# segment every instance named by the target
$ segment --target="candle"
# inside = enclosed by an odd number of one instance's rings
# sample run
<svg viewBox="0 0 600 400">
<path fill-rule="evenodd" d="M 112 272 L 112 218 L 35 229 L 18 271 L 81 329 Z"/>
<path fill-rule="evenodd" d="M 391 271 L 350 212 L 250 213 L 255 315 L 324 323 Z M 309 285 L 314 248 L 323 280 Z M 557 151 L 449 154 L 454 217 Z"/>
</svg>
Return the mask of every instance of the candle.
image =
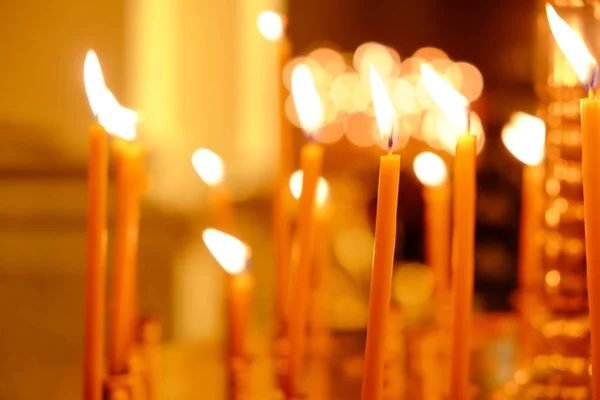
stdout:
<svg viewBox="0 0 600 400">
<path fill-rule="evenodd" d="M 100 124 L 91 124 L 89 131 L 90 146 L 89 153 L 88 180 L 87 237 L 87 253 L 85 299 L 84 370 L 84 380 L 83 387 L 85 400 L 101 400 L 104 371 L 104 326 L 106 279 L 106 252 L 107 240 L 106 223 L 107 207 L 106 203 L 107 193 L 108 154 L 107 133 Z M 84 76 L 86 91 L 94 114 L 99 115 L 101 98 L 105 89 L 102 74 L 98 60 L 94 52 L 90 51 L 87 55 L 84 66 Z"/>
<path fill-rule="evenodd" d="M 452 257 L 453 278 L 452 285 L 452 314 L 453 318 L 451 339 L 450 388 L 450 398 L 460 400 L 470 398 L 469 380 L 470 366 L 471 313 L 473 299 L 476 184 L 476 161 L 477 147 L 476 136 L 470 132 L 470 115 L 468 101 L 456 91 L 427 64 L 422 64 L 421 73 L 426 88 L 434 101 L 459 130 L 456 140 L 454 171 Z"/>
<path fill-rule="evenodd" d="M 299 245 L 299 258 L 298 263 L 295 267 L 295 279 L 291 284 L 291 292 L 287 334 L 289 339 L 290 351 L 288 362 L 287 381 L 287 389 L 288 395 L 298 395 L 300 391 L 300 383 L 303 370 L 303 364 L 305 345 L 305 337 L 308 315 L 309 300 L 311 288 L 310 281 L 312 270 L 315 230 L 315 216 L 317 185 L 321 172 L 323 149 L 319 144 L 311 140 L 301 149 L 300 165 L 303 172 L 302 187 L 302 193 L 300 199 L 297 229 L 297 234 Z M 307 66 L 301 64 L 296 66 L 292 74 L 292 91 L 295 104 L 303 129 L 311 139 L 320 128 L 323 121 L 323 113 L 319 97 L 312 78 L 311 73 Z"/>
<path fill-rule="evenodd" d="M 425 210 L 424 214 L 425 218 L 424 224 L 425 228 L 425 263 L 432 268 L 435 280 L 435 316 L 438 324 L 444 323 L 447 319 L 448 314 L 449 294 L 450 236 L 451 228 L 450 209 L 450 187 L 447 177 L 447 169 L 443 160 L 438 156 L 429 152 L 425 152 L 418 155 L 415 159 L 413 166 L 417 177 L 423 185 L 423 194 Z"/>
<path fill-rule="evenodd" d="M 543 188 L 543 170 L 541 165 L 544 158 L 545 126 L 542 120 L 521 112 L 514 114 L 509 123 L 503 128 L 502 135 L 503 142 L 509 151 L 519 160 L 524 163 L 522 175 L 520 240 L 519 249 L 518 278 L 519 289 L 523 291 L 530 291 L 541 285 L 542 279 L 541 261 L 540 256 L 541 251 L 536 242 L 542 216 L 542 200 L 541 195 Z"/>
<path fill-rule="evenodd" d="M 213 223 L 219 229 L 229 233 L 234 233 L 235 229 L 235 224 L 233 207 L 231 198 L 226 186 L 223 184 L 224 170 L 223 162 L 220 157 L 213 152 L 207 149 L 197 149 L 192 156 L 192 163 L 196 171 L 200 177 L 211 189 L 208 196 L 209 209 L 214 220 Z"/>
<path fill-rule="evenodd" d="M 400 156 L 392 153 L 393 148 L 398 144 L 395 135 L 395 118 L 394 110 L 386 89 L 375 69 L 371 65 L 370 70 L 371 87 L 378 128 L 389 154 L 380 157 L 380 164 L 375 231 L 375 241 L 370 292 L 369 308 L 361 400 L 381 400 L 383 391 L 384 368 L 388 315 L 389 314 L 396 234 L 399 180 L 400 176 Z"/>
<path fill-rule="evenodd" d="M 581 100 L 582 161 L 586 255 L 587 284 L 590 322 L 592 377 L 592 392 L 596 397 L 600 392 L 600 375 L 596 372 L 600 370 L 600 289 L 600 248 L 598 244 L 600 237 L 600 159 L 598 155 L 600 150 L 600 100 L 592 95 L 598 79 L 598 69 L 596 61 L 590 53 L 584 42 L 578 35 L 565 21 L 560 18 L 552 6 L 546 3 L 546 10 L 551 29 L 557 43 L 573 67 L 580 80 L 589 91 L 589 97 Z"/>
<path fill-rule="evenodd" d="M 144 153 L 142 147 L 132 140 L 136 137 L 133 135 L 115 140 L 113 150 L 115 162 L 115 206 L 116 210 L 115 227 L 115 253 L 112 288 L 109 339 L 109 371 L 113 374 L 123 373 L 127 368 L 127 362 L 134 344 L 137 314 L 137 261 L 140 214 L 140 198 L 145 189 L 146 179 L 144 164 Z"/>
<path fill-rule="evenodd" d="M 251 249 L 236 238 L 220 231 L 213 229 L 208 229 L 203 232 L 203 239 L 208 249 L 225 271 L 231 276 L 228 287 L 228 321 L 230 342 L 229 347 L 229 355 L 234 359 L 246 356 L 245 344 L 253 285 L 252 276 L 247 268 L 251 254 Z"/>
<path fill-rule="evenodd" d="M 316 243 L 314 267 L 311 279 L 311 287 L 313 291 L 318 289 L 324 266 L 327 264 L 328 253 L 327 248 L 327 216 L 326 204 L 329 193 L 329 186 L 326 180 L 320 176 L 317 186 L 316 203 L 316 230 L 317 238 Z M 301 170 L 297 170 L 291 176 L 289 180 L 289 188 L 292 195 L 296 200 L 300 199 L 302 190 L 303 180 L 303 174 Z M 315 306 L 311 309 L 310 330 L 313 332 L 321 329 L 322 325 L 320 322 L 321 319 Z M 313 296 L 311 300 L 312 305 L 318 304 L 318 300 Z"/>
<path fill-rule="evenodd" d="M 273 211 L 273 234 L 275 242 L 275 299 L 277 330 L 277 335 L 280 336 L 284 334 L 287 294 L 289 283 L 290 261 L 291 225 L 286 205 L 288 197 L 286 187 L 286 181 L 291 171 L 291 160 L 292 138 L 291 125 L 285 113 L 285 103 L 288 93 L 282 78 L 283 71 L 289 60 L 291 52 L 290 40 L 284 35 L 284 17 L 272 11 L 265 11 L 258 16 L 258 28 L 265 39 L 277 43 L 278 59 L 277 77 L 279 93 L 278 103 L 280 135 L 279 155 L 277 177 L 274 194 Z"/>
</svg>

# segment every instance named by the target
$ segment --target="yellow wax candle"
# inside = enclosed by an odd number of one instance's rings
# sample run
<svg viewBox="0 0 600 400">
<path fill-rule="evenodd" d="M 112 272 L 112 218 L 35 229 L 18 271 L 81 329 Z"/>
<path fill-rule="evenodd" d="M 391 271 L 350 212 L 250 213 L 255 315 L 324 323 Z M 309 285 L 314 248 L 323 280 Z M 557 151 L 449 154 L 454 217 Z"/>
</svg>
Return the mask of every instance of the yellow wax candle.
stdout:
<svg viewBox="0 0 600 400">
<path fill-rule="evenodd" d="M 457 129 L 454 169 L 453 212 L 452 252 L 452 317 L 450 375 L 450 400 L 465 400 L 470 398 L 469 387 L 470 363 L 471 315 L 473 298 L 476 195 L 476 169 L 477 137 L 470 133 L 470 115 L 468 101 L 433 70 L 431 66 L 424 63 L 421 67 L 421 74 L 425 87 L 434 101 L 442 110 Z"/>
<path fill-rule="evenodd" d="M 288 336 L 290 344 L 290 353 L 288 363 L 288 394 L 298 394 L 302 371 L 305 346 L 305 338 L 311 289 L 311 281 L 315 231 L 315 217 L 317 186 L 320 177 L 323 152 L 322 147 L 316 143 L 308 143 L 301 149 L 301 167 L 303 174 L 302 189 L 299 208 L 297 234 L 299 246 L 299 258 L 294 281 L 291 287 L 291 303 L 288 321 Z"/>
<path fill-rule="evenodd" d="M 203 232 L 203 240 L 214 257 L 230 276 L 228 283 L 228 312 L 229 344 L 229 355 L 232 359 L 246 356 L 245 343 L 251 300 L 253 284 L 252 276 L 246 268 L 252 252 L 249 247 L 234 237 L 214 229 L 208 229 Z"/>
<path fill-rule="evenodd" d="M 84 385 L 84 400 L 101 400 L 104 374 L 104 353 L 106 270 L 106 254 L 107 238 L 106 223 L 107 207 L 106 203 L 107 195 L 108 154 L 107 134 L 100 124 L 94 124 L 89 129 L 90 144 L 88 174 L 87 243 L 86 285 L 85 290 L 85 311 Z"/>
<path fill-rule="evenodd" d="M 423 184 L 425 240 L 425 262 L 433 271 L 435 282 L 435 317 L 438 324 L 442 324 L 448 320 L 449 292 L 450 239 L 451 225 L 450 212 L 451 196 L 446 167 L 442 159 L 433 153 L 425 152 L 420 154 L 415 158 L 414 165 L 415 172 L 418 178 Z"/>
<path fill-rule="evenodd" d="M 281 337 L 285 332 L 285 326 L 287 295 L 289 285 L 291 238 L 291 223 L 287 208 L 288 193 L 287 188 L 287 180 L 291 172 L 292 152 L 292 135 L 291 124 L 287 117 L 285 110 L 285 105 L 288 94 L 283 78 L 283 73 L 291 54 L 291 43 L 285 35 L 286 16 L 269 10 L 261 13 L 258 17 L 257 24 L 260 32 L 266 40 L 277 43 L 278 68 L 277 73 L 279 124 L 279 155 L 277 176 L 273 202 L 273 228 L 275 256 L 275 307 L 277 336 Z"/>
<path fill-rule="evenodd" d="M 584 203 L 587 281 L 589 308 L 592 357 L 592 390 L 595 395 L 600 394 L 600 374 L 596 372 L 600 369 L 600 249 L 598 245 L 600 238 L 600 161 L 599 153 L 600 148 L 600 99 L 591 96 L 581 101 L 582 145 L 582 162 L 584 189 Z"/>
<path fill-rule="evenodd" d="M 579 78 L 589 90 L 589 98 L 581 100 L 582 163 L 586 257 L 587 284 L 589 308 L 591 344 L 592 380 L 592 393 L 596 398 L 600 393 L 600 337 L 600 292 L 598 288 L 600 284 L 600 249 L 598 242 L 600 235 L 600 162 L 598 155 L 600 148 L 600 100 L 593 97 L 593 89 L 598 83 L 598 68 L 597 63 L 581 38 L 565 21 L 560 18 L 552 6 L 546 3 L 546 11 L 551 30 L 558 45 L 573 67 Z"/>
<path fill-rule="evenodd" d="M 392 276 L 395 246 L 398 199 L 398 191 L 400 175 L 400 155 L 389 154 L 381 157 L 380 165 L 375 233 L 375 244 L 371 282 L 364 370 L 362 385 L 362 400 L 376 400 L 382 398 L 386 335 L 391 293 Z"/>
<path fill-rule="evenodd" d="M 388 318 L 390 306 L 393 268 L 396 237 L 396 231 L 400 169 L 400 156 L 392 154 L 393 147 L 398 144 L 394 142 L 395 128 L 395 116 L 391 102 L 384 85 L 375 69 L 371 65 L 370 76 L 372 93 L 378 128 L 381 135 L 388 149 L 388 154 L 381 157 L 380 164 L 375 231 L 375 239 L 371 280 L 369 307 L 361 397 L 362 400 L 381 400 L 383 391 L 385 354 Z"/>
<path fill-rule="evenodd" d="M 116 197 L 115 244 L 115 250 L 109 334 L 109 369 L 112 374 L 117 374 L 125 372 L 127 361 L 134 343 L 135 329 L 137 285 L 137 258 L 140 212 L 140 198 L 145 186 L 146 179 L 143 164 L 143 152 L 141 147 L 136 143 L 123 140 L 117 140 L 114 147 L 115 163 L 115 193 Z"/>
<path fill-rule="evenodd" d="M 275 299 L 277 330 L 277 336 L 284 335 L 286 314 L 287 294 L 289 286 L 291 239 L 291 222 L 287 207 L 288 194 L 287 187 L 287 180 L 291 172 L 292 148 L 292 136 L 291 125 L 285 113 L 285 103 L 288 95 L 288 91 L 283 82 L 282 75 L 291 53 L 291 45 L 286 36 L 278 41 L 279 57 L 278 84 L 279 90 L 280 144 L 279 165 L 273 207 L 273 229 L 275 244 Z"/>
<path fill-rule="evenodd" d="M 451 346 L 451 375 L 450 398 L 455 399 L 469 399 L 469 393 L 471 322 L 471 313 L 473 297 L 474 261 L 476 181 L 476 136 L 469 134 L 458 136 L 456 145 L 453 210 L 453 251 L 452 258 L 453 264 L 452 312 L 453 317 Z"/>
</svg>

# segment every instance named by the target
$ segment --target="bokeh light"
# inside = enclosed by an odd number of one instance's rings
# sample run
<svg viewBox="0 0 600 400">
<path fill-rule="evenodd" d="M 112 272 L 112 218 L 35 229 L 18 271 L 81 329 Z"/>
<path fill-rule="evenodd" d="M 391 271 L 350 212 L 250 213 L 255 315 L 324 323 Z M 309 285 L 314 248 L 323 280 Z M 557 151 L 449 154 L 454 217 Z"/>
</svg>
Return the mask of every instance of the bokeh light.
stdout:
<svg viewBox="0 0 600 400">
<path fill-rule="evenodd" d="M 545 123 L 540 119 L 522 112 L 518 112 L 513 114 L 509 122 L 505 126 L 502 131 L 502 141 L 510 152 L 518 159 L 522 162 L 528 165 L 538 165 L 544 160 L 545 134 Z"/>
<path fill-rule="evenodd" d="M 334 253 L 340 265 L 353 275 L 359 275 L 366 271 L 370 271 L 373 254 L 374 237 L 371 230 L 354 228 L 342 231 L 335 237 L 333 244 Z"/>
<path fill-rule="evenodd" d="M 445 73 L 445 74 L 453 83 L 455 88 L 465 97 L 471 102 L 477 100 L 482 94 L 484 86 L 483 76 L 477 67 L 467 62 L 456 62 L 449 66 Z"/>
<path fill-rule="evenodd" d="M 446 52 L 440 49 L 433 47 L 423 47 L 416 51 L 413 55 L 413 57 L 417 57 L 429 62 L 440 59 L 445 59 L 449 58 Z"/>
<path fill-rule="evenodd" d="M 318 48 L 308 53 L 307 59 L 313 60 L 321 66 L 323 70 L 329 77 L 332 80 L 345 72 L 347 67 L 343 56 L 338 52 L 330 48 Z"/>
<path fill-rule="evenodd" d="M 215 186 L 221 183 L 224 175 L 224 167 L 221 158 L 216 154 L 210 150 L 206 149 L 197 149 L 192 156 L 192 164 L 200 177 L 208 186 Z"/>
<path fill-rule="evenodd" d="M 273 41 L 279 40 L 282 37 L 284 29 L 284 21 L 281 15 L 273 11 L 264 11 L 260 13 L 257 19 L 257 24 L 259 31 L 266 40 Z"/>
<path fill-rule="evenodd" d="M 369 73 L 369 67 L 372 66 L 376 69 L 380 76 L 385 79 L 399 74 L 399 67 L 395 58 L 395 55 L 385 46 L 381 44 L 373 42 L 361 44 L 356 50 L 353 57 L 353 64 L 356 71 L 363 77 L 368 77 Z"/>
<path fill-rule="evenodd" d="M 427 186 L 438 186 L 447 180 L 447 169 L 443 160 L 436 154 L 429 152 L 423 152 L 418 154 L 413 163 L 415 174 L 421 183 Z"/>
<path fill-rule="evenodd" d="M 374 137 L 379 136 L 377 129 L 376 123 L 374 118 L 369 116 L 364 113 L 352 113 L 347 116 L 346 125 L 346 137 L 350 142 L 358 147 L 367 147 L 372 146 L 375 142 Z"/>
<path fill-rule="evenodd" d="M 433 274 L 431 269 L 422 264 L 415 263 L 411 263 L 400 266 L 395 273 L 393 281 L 393 290 L 394 296 L 402 306 L 412 308 L 424 305 L 431 297 L 433 293 L 435 283 Z"/>
</svg>

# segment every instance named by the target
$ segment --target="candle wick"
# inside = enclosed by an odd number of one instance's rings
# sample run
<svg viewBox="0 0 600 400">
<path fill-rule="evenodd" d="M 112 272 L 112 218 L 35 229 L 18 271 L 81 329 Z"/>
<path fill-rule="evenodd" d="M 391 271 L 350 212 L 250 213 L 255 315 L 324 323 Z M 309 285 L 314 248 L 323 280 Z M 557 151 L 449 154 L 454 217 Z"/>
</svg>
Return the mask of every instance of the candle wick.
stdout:
<svg viewBox="0 0 600 400">
<path fill-rule="evenodd" d="M 391 154 L 393 149 L 393 135 L 390 135 L 388 138 L 388 154 Z"/>
</svg>

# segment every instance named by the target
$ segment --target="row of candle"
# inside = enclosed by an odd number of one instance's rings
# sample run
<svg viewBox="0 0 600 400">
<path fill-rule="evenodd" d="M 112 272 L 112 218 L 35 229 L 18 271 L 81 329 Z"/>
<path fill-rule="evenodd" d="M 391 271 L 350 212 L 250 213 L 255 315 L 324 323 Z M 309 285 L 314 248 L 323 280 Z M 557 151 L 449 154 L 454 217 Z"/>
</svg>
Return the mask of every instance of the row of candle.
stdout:
<svg viewBox="0 0 600 400">
<path fill-rule="evenodd" d="M 106 269 L 106 202 L 108 159 L 107 132 L 131 140 L 135 134 L 136 114 L 119 105 L 105 85 L 95 55 L 90 54 L 86 60 L 85 79 L 91 106 L 100 123 L 90 129 L 89 205 L 88 210 L 88 257 L 86 293 L 85 399 L 100 399 L 103 369 L 104 298 Z M 423 65 L 421 71 L 426 87 L 434 101 L 463 133 L 457 137 L 454 169 L 452 255 L 453 273 L 452 296 L 452 344 L 450 398 L 464 399 L 468 395 L 470 316 L 472 303 L 475 207 L 475 161 L 476 157 L 475 138 L 469 131 L 469 103 L 427 65 Z M 383 359 L 395 241 L 400 157 L 391 152 L 401 144 L 395 130 L 394 110 L 390 103 L 385 86 L 375 70 L 370 68 L 371 86 L 378 127 L 389 153 L 381 157 L 375 236 L 375 242 L 363 384 L 363 400 L 380 398 L 383 381 Z M 135 314 L 135 273 L 139 211 L 139 198 L 143 190 L 145 179 L 142 148 L 132 141 L 117 141 L 114 150 L 116 160 L 117 222 L 114 294 L 110 328 L 110 372 L 116 374 L 124 372 L 126 356 L 132 345 Z M 301 163 L 303 178 L 298 221 L 298 232 L 300 252 L 292 294 L 279 294 L 292 302 L 288 309 L 279 311 L 290 346 L 287 392 L 294 395 L 300 393 L 299 382 L 303 357 L 315 230 L 315 199 L 323 155 L 321 146 L 311 141 L 302 148 Z M 600 192 L 593 183 L 600 177 L 593 152 L 599 145 L 596 129 L 600 112 L 600 104 L 595 98 L 582 100 L 583 162 L 590 312 L 592 323 L 592 364 L 600 365 L 599 337 L 600 333 L 600 296 L 592 288 L 595 282 L 600 283 L 600 276 L 594 267 L 600 260 L 600 253 L 590 245 L 600 233 L 600 222 L 594 209 L 600 200 Z M 557 41 L 574 65 L 581 79 L 592 88 L 597 78 L 596 63 L 575 33 L 548 7 L 548 15 Z M 295 104 L 304 129 L 309 136 L 317 134 L 322 118 L 318 97 L 308 69 L 300 64 L 294 71 L 292 85 Z M 277 247 L 281 254 L 277 264 L 289 262 L 289 249 Z M 447 273 L 440 266 L 439 285 L 443 289 Z M 240 316 L 236 326 L 244 326 L 245 312 L 232 311 Z M 594 390 L 600 392 L 600 383 L 594 380 Z M 275 220 L 280 229 L 288 223 Z M 290 270 L 279 265 L 277 271 Z M 533 178 L 525 178 L 524 187 Z M 282 167 L 281 180 L 286 175 Z"/>
</svg>

